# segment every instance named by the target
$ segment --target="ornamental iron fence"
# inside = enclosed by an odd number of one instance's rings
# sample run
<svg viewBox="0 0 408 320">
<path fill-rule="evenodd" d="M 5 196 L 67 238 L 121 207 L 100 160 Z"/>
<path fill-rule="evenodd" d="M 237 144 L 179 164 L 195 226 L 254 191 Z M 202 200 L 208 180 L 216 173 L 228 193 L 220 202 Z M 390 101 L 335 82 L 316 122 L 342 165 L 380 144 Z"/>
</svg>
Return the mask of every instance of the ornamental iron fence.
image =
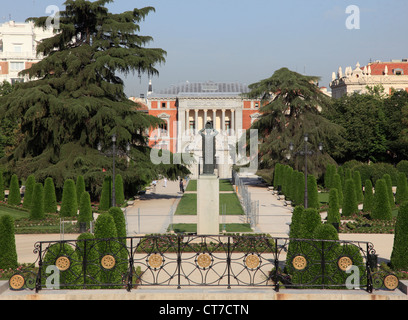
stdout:
<svg viewBox="0 0 408 320">
<path fill-rule="evenodd" d="M 223 286 L 229 288 L 236 286 L 260 286 L 271 287 L 278 291 L 282 287 L 287 288 L 364 289 L 371 293 L 375 289 L 384 288 L 394 290 L 398 287 L 399 280 L 394 274 L 378 273 L 376 255 L 373 245 L 367 242 L 317 240 L 274 238 L 263 235 L 233 235 L 203 236 L 179 234 L 106 239 L 96 239 L 68 240 L 36 243 L 34 251 L 37 256 L 36 262 L 31 266 L 17 272 L 10 278 L 9 285 L 12 290 L 31 289 L 37 291 L 45 289 L 56 289 L 124 288 L 129 291 L 139 286 L 173 286 L 179 288 L 187 286 Z"/>
</svg>

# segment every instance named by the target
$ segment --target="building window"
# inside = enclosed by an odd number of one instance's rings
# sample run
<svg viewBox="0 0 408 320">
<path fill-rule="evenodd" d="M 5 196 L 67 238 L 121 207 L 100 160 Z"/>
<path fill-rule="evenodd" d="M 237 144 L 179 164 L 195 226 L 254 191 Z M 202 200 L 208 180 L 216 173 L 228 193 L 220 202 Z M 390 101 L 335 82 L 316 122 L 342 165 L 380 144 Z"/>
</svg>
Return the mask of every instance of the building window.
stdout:
<svg viewBox="0 0 408 320">
<path fill-rule="evenodd" d="M 3 40 L 0 39 L 0 52 L 3 52 Z"/>
<path fill-rule="evenodd" d="M 18 72 L 24 70 L 24 62 L 10 62 L 10 70 L 13 71 Z"/>
<path fill-rule="evenodd" d="M 163 109 L 166 108 L 167 104 L 166 102 L 162 102 L 161 105 L 161 106 Z"/>
<path fill-rule="evenodd" d="M 11 84 L 13 85 L 17 83 L 23 83 L 24 81 L 24 79 L 22 78 L 12 78 L 11 80 Z"/>
<path fill-rule="evenodd" d="M 259 103 L 255 103 L 255 108 L 259 108 Z"/>
<path fill-rule="evenodd" d="M 398 69 L 394 69 L 393 71 L 394 75 L 404 75 L 404 73 L 403 69 L 399 68 Z"/>
<path fill-rule="evenodd" d="M 160 136 L 167 136 L 168 134 L 168 129 L 167 122 L 163 124 L 162 123 L 159 127 L 160 131 Z"/>
</svg>

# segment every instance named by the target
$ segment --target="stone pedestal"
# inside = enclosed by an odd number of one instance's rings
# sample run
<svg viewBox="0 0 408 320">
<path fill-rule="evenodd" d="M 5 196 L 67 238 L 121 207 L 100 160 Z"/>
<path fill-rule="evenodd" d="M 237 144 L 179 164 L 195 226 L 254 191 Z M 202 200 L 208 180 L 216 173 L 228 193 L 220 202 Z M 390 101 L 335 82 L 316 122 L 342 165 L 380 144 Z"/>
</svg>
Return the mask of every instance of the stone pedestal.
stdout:
<svg viewBox="0 0 408 320">
<path fill-rule="evenodd" d="M 209 175 L 200 175 L 198 179 L 197 186 L 197 213 L 198 217 L 197 234 L 200 235 L 219 235 L 219 180 L 216 175 Z"/>
</svg>

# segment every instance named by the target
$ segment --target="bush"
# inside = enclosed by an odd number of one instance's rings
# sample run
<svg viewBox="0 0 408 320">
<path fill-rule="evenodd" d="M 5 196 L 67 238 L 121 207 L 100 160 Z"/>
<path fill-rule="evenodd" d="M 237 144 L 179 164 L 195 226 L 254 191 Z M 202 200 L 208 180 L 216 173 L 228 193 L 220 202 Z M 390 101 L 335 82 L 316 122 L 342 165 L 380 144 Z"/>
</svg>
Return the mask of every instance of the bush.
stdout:
<svg viewBox="0 0 408 320">
<path fill-rule="evenodd" d="M 278 162 L 275 166 L 273 182 L 273 184 L 276 190 L 279 187 L 277 186 L 281 186 L 281 177 L 282 165 L 279 163 Z"/>
<path fill-rule="evenodd" d="M 78 208 L 80 204 L 80 202 L 81 196 L 84 191 L 85 193 L 85 184 L 84 177 L 81 175 L 80 174 L 77 178 L 76 183 L 76 192 L 78 204 Z"/>
<path fill-rule="evenodd" d="M 123 180 L 121 175 L 119 174 L 115 176 L 115 189 L 116 205 L 121 206 L 123 205 L 125 201 L 124 188 Z"/>
<path fill-rule="evenodd" d="M 345 186 L 343 202 L 342 211 L 342 215 L 346 217 L 349 217 L 356 213 L 358 213 L 358 206 L 356 198 L 355 187 L 354 180 L 350 178 L 345 181 Z"/>
<path fill-rule="evenodd" d="M 327 218 L 327 222 L 328 224 L 332 224 L 337 223 L 335 224 L 340 224 L 340 217 L 339 206 L 338 193 L 337 189 L 333 188 L 330 190 L 329 197 L 329 206 Z"/>
<path fill-rule="evenodd" d="M 25 185 L 25 189 L 23 201 L 23 207 L 29 209 L 31 206 L 33 197 L 33 193 L 36 182 L 34 175 L 30 175 L 27 179 Z"/>
<path fill-rule="evenodd" d="M 9 191 L 8 200 L 8 204 L 17 206 L 21 204 L 21 199 L 20 188 L 18 179 L 17 175 L 13 174 L 11 178 Z"/>
<path fill-rule="evenodd" d="M 404 173 L 408 179 L 408 160 L 403 160 L 401 161 L 397 164 L 396 169 L 399 171 L 397 172 Z"/>
<path fill-rule="evenodd" d="M 308 186 L 308 208 L 312 208 L 319 209 L 320 207 L 320 203 L 318 197 L 318 191 L 316 177 L 315 179 L 314 175 L 308 175 L 307 188 Z"/>
<path fill-rule="evenodd" d="M 85 254 L 86 256 L 86 267 L 85 271 L 86 275 L 85 280 L 82 282 L 87 285 L 91 285 L 95 289 L 100 287 L 94 285 L 99 284 L 100 269 L 99 264 L 100 264 L 98 251 L 97 250 L 97 246 L 94 235 L 90 233 L 83 233 L 77 237 L 77 250 L 76 250 L 79 260 L 79 264 L 83 265 Z"/>
<path fill-rule="evenodd" d="M 55 188 L 53 180 L 51 177 L 47 177 L 45 181 L 44 186 L 44 209 L 45 213 L 56 213 L 57 211 L 57 202 Z"/>
<path fill-rule="evenodd" d="M 386 220 L 391 220 L 392 218 L 392 213 L 389 200 L 388 198 L 387 185 L 385 180 L 383 179 L 378 179 L 375 186 L 374 202 L 374 206 L 373 211 L 371 215 L 373 219 Z"/>
<path fill-rule="evenodd" d="M 127 237 L 126 227 L 126 223 L 123 211 L 119 208 L 117 207 L 113 207 L 109 209 L 109 214 L 111 214 L 114 219 L 115 224 L 117 232 L 117 236 L 120 237 Z"/>
<path fill-rule="evenodd" d="M 360 173 L 359 171 L 353 171 L 353 179 L 355 187 L 356 197 L 357 203 L 359 203 L 363 202 L 364 197 L 363 196 L 362 185 Z"/>
<path fill-rule="evenodd" d="M 108 211 L 111 206 L 111 186 L 112 182 L 111 177 L 107 177 L 109 176 L 105 177 L 102 187 L 101 195 L 100 197 L 99 210 L 106 211 Z"/>
<path fill-rule="evenodd" d="M 14 220 L 10 215 L 5 215 L 0 217 L 0 269 L 13 269 L 17 268 L 18 264 L 16 245 L 15 240 Z"/>
<path fill-rule="evenodd" d="M 4 181 L 3 172 L 4 171 L 0 170 L 0 201 L 4 201 L 5 196 L 4 187 Z"/>
<path fill-rule="evenodd" d="M 401 204 L 408 200 L 408 194 L 407 177 L 405 173 L 404 172 L 400 172 L 398 175 L 397 185 L 396 192 L 396 196 L 395 198 L 396 204 Z"/>
<path fill-rule="evenodd" d="M 296 171 L 296 183 L 294 187 L 296 191 L 295 192 L 295 204 L 298 205 L 304 205 L 305 184 L 305 180 L 304 173 L 302 172 Z"/>
<path fill-rule="evenodd" d="M 326 167 L 326 171 L 324 177 L 324 181 L 325 187 L 328 191 L 329 190 L 333 187 L 334 176 L 336 173 L 336 166 L 332 164 L 328 164 Z"/>
<path fill-rule="evenodd" d="M 78 223 L 87 223 L 87 227 L 88 226 L 90 221 L 92 221 L 92 211 L 90 195 L 87 191 L 81 193 L 80 204 L 79 208 Z"/>
<path fill-rule="evenodd" d="M 344 171 L 343 167 L 340 166 L 339 168 L 338 166 L 337 173 L 340 177 L 342 188 L 342 190 L 344 190 L 345 182 L 344 175 Z"/>
<path fill-rule="evenodd" d="M 60 216 L 63 217 L 73 217 L 77 215 L 78 209 L 78 204 L 76 194 L 76 188 L 74 180 L 70 179 L 67 179 L 64 183 L 62 199 L 60 212 Z"/>
<path fill-rule="evenodd" d="M 309 208 L 304 210 L 302 217 L 301 228 L 300 237 L 304 239 L 313 239 L 313 236 L 315 228 L 321 224 L 321 217 L 317 209 L 313 208 Z"/>
<path fill-rule="evenodd" d="M 44 205 L 44 194 L 43 187 L 41 183 L 36 183 L 32 194 L 33 196 L 30 211 L 30 219 L 35 220 L 41 220 L 45 218 Z"/>
<path fill-rule="evenodd" d="M 366 180 L 365 183 L 364 201 L 363 204 L 363 212 L 367 212 L 371 213 L 373 211 L 374 205 L 374 197 L 372 184 L 371 180 Z"/>
<path fill-rule="evenodd" d="M 389 174 L 391 178 L 392 184 L 396 184 L 397 179 L 398 171 L 393 165 L 385 163 L 374 163 L 370 165 L 372 171 L 372 176 L 371 180 L 375 186 L 376 181 L 379 179 L 383 178 L 384 174 Z"/>
<path fill-rule="evenodd" d="M 334 176 L 333 183 L 333 188 L 337 189 L 338 193 L 338 202 L 340 207 L 342 206 L 343 202 L 343 189 L 340 175 L 339 174 L 335 174 Z"/>
<path fill-rule="evenodd" d="M 391 257 L 391 265 L 393 269 L 398 270 L 408 270 L 408 217 L 408 202 L 404 202 L 400 207 L 398 216 L 396 222 L 395 228 L 394 243 L 392 252 Z"/>
</svg>

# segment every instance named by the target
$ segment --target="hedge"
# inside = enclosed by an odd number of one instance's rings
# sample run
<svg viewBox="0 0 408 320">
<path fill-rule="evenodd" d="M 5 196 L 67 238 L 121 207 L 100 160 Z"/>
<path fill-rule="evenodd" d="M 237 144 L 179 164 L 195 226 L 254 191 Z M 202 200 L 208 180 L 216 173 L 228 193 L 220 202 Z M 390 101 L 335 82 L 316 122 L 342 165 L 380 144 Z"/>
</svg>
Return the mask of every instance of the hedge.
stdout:
<svg viewBox="0 0 408 320">
<path fill-rule="evenodd" d="M 401 204 L 408 200 L 408 193 L 407 178 L 405 173 L 404 172 L 400 172 L 398 175 L 396 193 L 395 200 L 396 204 Z"/>
<path fill-rule="evenodd" d="M 392 213 L 389 200 L 388 198 L 387 185 L 385 180 L 383 179 L 378 179 L 375 186 L 374 203 L 374 207 L 371 216 L 373 219 L 386 220 L 391 220 L 392 218 Z"/>
<path fill-rule="evenodd" d="M 10 181 L 10 185 L 8 199 L 8 204 L 17 206 L 21 204 L 21 199 L 20 188 L 18 179 L 17 175 L 13 174 Z"/>
<path fill-rule="evenodd" d="M 101 194 L 100 198 L 99 209 L 103 211 L 108 211 L 111 206 L 111 187 L 112 181 L 111 177 L 107 176 L 104 180 L 103 182 Z"/>
<path fill-rule="evenodd" d="M 372 180 L 367 179 L 365 182 L 364 200 L 363 205 L 363 212 L 367 212 L 371 213 L 373 211 L 374 205 L 374 200 L 373 187 L 371 181 Z"/>
<path fill-rule="evenodd" d="M 30 175 L 27 179 L 25 183 L 25 189 L 23 201 L 23 207 L 28 209 L 30 208 L 32 203 L 33 195 L 34 188 L 36 184 L 35 176 L 34 175 Z"/>
<path fill-rule="evenodd" d="M 394 239 L 394 243 L 390 261 L 391 263 L 391 267 L 395 270 L 408 270 L 408 216 L 408 201 L 401 204 L 399 209 L 399 213 L 396 221 Z"/>
<path fill-rule="evenodd" d="M 337 189 L 333 188 L 330 190 L 329 197 L 329 207 L 327 217 L 327 222 L 328 224 L 332 224 L 337 223 L 335 224 L 340 224 L 340 215 L 339 206 L 338 193 Z"/>
<path fill-rule="evenodd" d="M 307 188 L 308 186 L 308 207 L 311 208 L 319 209 L 320 208 L 320 204 L 318 196 L 318 191 L 316 177 L 315 179 L 314 175 L 308 175 Z"/>
<path fill-rule="evenodd" d="M 356 197 L 354 180 L 350 178 L 345 180 L 345 186 L 343 202 L 342 211 L 342 215 L 346 217 L 352 216 L 353 214 L 358 213 L 358 206 Z"/>
<path fill-rule="evenodd" d="M 89 193 L 85 191 L 86 192 L 82 192 L 80 200 L 79 210 L 78 221 L 79 223 L 83 222 L 88 224 L 89 226 L 89 222 L 92 221 L 92 211 L 90 195 Z"/>
<path fill-rule="evenodd" d="M 56 213 L 57 211 L 57 201 L 56 196 L 55 187 L 52 177 L 47 177 L 44 183 L 44 209 L 45 213 Z"/>
<path fill-rule="evenodd" d="M 13 269 L 17 268 L 18 264 L 17 252 L 16 247 L 15 239 L 14 220 L 11 216 L 5 215 L 0 217 L 0 269 Z"/>
<path fill-rule="evenodd" d="M 70 179 L 66 179 L 64 183 L 62 199 L 60 213 L 61 217 L 72 217 L 76 216 L 78 209 L 78 205 L 76 193 L 76 188 L 74 180 Z"/>
<path fill-rule="evenodd" d="M 32 194 L 33 195 L 32 202 L 30 206 L 30 219 L 35 220 L 41 220 L 45 218 L 44 205 L 44 192 L 43 187 L 41 183 L 36 183 Z"/>
</svg>

